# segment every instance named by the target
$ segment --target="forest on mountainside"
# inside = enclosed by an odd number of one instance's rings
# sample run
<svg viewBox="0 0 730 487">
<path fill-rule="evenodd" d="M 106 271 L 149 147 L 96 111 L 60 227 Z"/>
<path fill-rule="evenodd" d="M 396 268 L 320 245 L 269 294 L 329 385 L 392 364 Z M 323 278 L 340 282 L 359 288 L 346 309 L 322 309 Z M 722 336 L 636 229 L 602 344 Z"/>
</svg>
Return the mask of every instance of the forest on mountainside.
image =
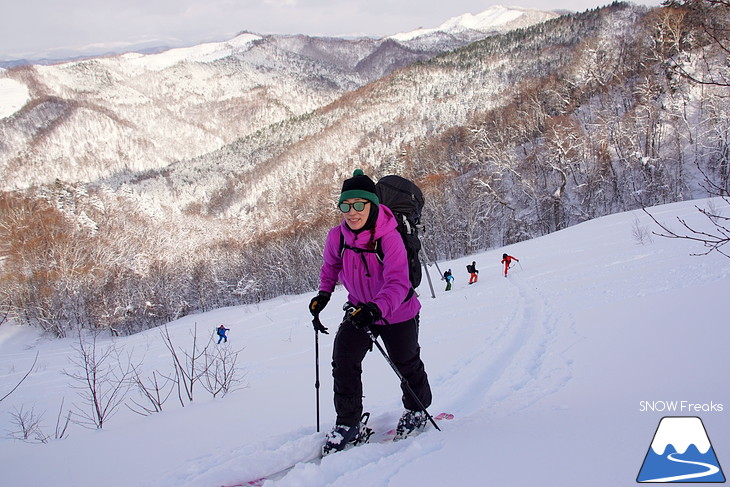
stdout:
<svg viewBox="0 0 730 487">
<path fill-rule="evenodd" d="M 684 0 L 650 10 L 619 3 L 495 36 L 393 73 L 311 113 L 272 125 L 209 155 L 161 169 L 91 184 L 65 182 L 0 193 L 0 322 L 9 319 L 38 326 L 60 337 L 81 326 L 130 334 L 193 312 L 315 290 L 325 233 L 339 218 L 333 207 L 343 178 L 360 166 L 375 179 L 393 172 L 415 179 L 426 195 L 424 261 L 442 260 L 525 240 L 611 213 L 714 194 L 728 195 L 730 132 L 729 3 L 725 0 Z"/>
</svg>

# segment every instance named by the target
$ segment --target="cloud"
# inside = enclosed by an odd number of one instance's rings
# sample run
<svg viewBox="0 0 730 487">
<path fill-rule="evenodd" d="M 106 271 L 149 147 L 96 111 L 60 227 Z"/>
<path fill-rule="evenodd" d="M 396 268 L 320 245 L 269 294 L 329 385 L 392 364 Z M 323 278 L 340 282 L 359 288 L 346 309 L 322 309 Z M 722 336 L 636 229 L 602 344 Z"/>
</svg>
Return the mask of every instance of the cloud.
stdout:
<svg viewBox="0 0 730 487">
<path fill-rule="evenodd" d="M 264 0 L 264 3 L 271 6 L 276 7 L 290 7 L 295 6 L 299 3 L 298 2 L 297 0 Z"/>
</svg>

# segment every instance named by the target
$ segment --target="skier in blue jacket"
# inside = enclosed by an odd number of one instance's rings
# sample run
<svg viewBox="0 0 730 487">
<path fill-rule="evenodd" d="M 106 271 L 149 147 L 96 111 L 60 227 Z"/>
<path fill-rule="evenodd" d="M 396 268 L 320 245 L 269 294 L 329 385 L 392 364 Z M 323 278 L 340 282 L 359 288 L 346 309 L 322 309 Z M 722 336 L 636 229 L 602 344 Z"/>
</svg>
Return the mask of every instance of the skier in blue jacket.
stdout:
<svg viewBox="0 0 730 487">
<path fill-rule="evenodd" d="M 452 283 L 454 280 L 451 269 L 448 269 L 444 274 L 443 278 L 447 283 L 445 291 L 448 291 L 452 289 Z"/>
<path fill-rule="evenodd" d="M 217 343 L 220 344 L 222 340 L 227 343 L 227 339 L 226 332 L 230 330 L 231 329 L 226 328 L 222 323 L 217 329 L 217 333 L 219 337 L 219 338 Z"/>
</svg>

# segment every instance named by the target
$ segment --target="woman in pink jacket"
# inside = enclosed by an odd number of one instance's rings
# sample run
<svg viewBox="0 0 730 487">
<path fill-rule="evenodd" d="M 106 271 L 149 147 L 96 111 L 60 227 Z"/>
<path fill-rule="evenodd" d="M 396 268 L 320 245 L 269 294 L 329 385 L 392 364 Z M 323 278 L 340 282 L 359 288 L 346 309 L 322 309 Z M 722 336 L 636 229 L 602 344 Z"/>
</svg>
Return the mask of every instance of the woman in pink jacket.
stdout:
<svg viewBox="0 0 730 487">
<path fill-rule="evenodd" d="M 380 204 L 373 181 L 358 168 L 351 178 L 344 181 L 338 206 L 343 216 L 341 224 L 331 229 L 326 239 L 320 276 L 319 294 L 310 302 L 310 312 L 316 317 L 326 305 L 339 280 L 347 291 L 350 310 L 341 324 L 334 340 L 333 356 L 334 402 L 337 417 L 336 424 L 328 436 L 324 451 L 337 451 L 356 441 L 362 428 L 361 417 L 363 412 L 362 362 L 373 342 L 363 328 L 370 328 L 376 336 L 381 337 L 390 357 L 426 409 L 431 403 L 431 391 L 420 353 L 418 339 L 420 302 L 411 287 L 406 250 L 397 228 L 397 223 L 390 209 Z M 396 429 L 396 437 L 403 437 L 426 426 L 427 415 L 404 389 L 402 399 L 405 410 Z"/>
</svg>

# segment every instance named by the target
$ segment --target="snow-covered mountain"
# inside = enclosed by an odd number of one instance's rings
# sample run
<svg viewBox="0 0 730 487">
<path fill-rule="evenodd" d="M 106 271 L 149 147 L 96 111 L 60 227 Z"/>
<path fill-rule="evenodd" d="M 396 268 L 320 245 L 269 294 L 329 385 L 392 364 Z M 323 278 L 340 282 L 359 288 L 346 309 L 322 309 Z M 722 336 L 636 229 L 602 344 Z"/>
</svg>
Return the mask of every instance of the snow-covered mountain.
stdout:
<svg viewBox="0 0 730 487">
<path fill-rule="evenodd" d="M 159 54 L 128 54 L 49 66 L 28 66 L 5 71 L 4 78 L 26 85 L 30 99 L 11 115 L 9 106 L 17 102 L 17 97 L 5 99 L 3 111 L 7 115 L 0 122 L 3 143 L 0 147 L 0 168 L 4 188 L 20 187 L 51 182 L 55 179 L 88 182 L 120 172 L 135 172 L 164 167 L 172 162 L 209 152 L 273 123 L 311 111 L 336 99 L 344 93 L 363 84 L 364 80 L 353 70 L 333 62 L 318 62 L 298 52 L 280 49 L 273 39 L 243 33 L 230 41 L 170 50 Z M 342 40 L 356 49 L 358 42 Z"/>
<path fill-rule="evenodd" d="M 377 39 L 316 38 L 296 35 L 285 36 L 242 33 L 231 40 L 169 50 L 153 54 L 130 53 L 51 65 L 24 66 L 0 72 L 0 173 L 3 188 L 21 188 L 57 180 L 88 182 L 115 174 L 160 169 L 176 161 L 189 159 L 212 151 L 259 130 L 326 106 L 345 94 L 412 63 L 461 46 L 494 32 L 497 26 L 523 26 L 550 18 L 551 14 L 539 15 L 501 8 L 498 16 L 492 8 L 474 19 L 470 16 L 448 22 L 427 34 L 402 43 L 395 38 Z"/>
<path fill-rule="evenodd" d="M 610 487 L 633 484 L 663 412 L 641 410 L 642 401 L 676 400 L 698 405 L 722 404 L 723 411 L 675 410 L 672 415 L 701 416 L 721 465 L 730 465 L 730 423 L 727 369 L 727 300 L 730 260 L 715 252 L 702 258 L 689 255 L 704 250 L 699 243 L 655 237 L 637 241 L 635 228 L 654 229 L 652 221 L 640 211 L 600 218 L 544 237 L 438 264 L 454 270 L 454 290 L 445 293 L 439 282 L 435 300 L 422 282 L 421 352 L 434 394 L 432 413 L 451 412 L 456 418 L 415 438 L 393 443 L 373 443 L 327 457 L 320 464 L 302 463 L 270 486 L 321 487 L 419 486 L 424 487 L 533 486 L 544 485 Z M 0 405 L 0 452 L 3 486 L 108 487 L 218 487 L 253 480 L 290 465 L 318 450 L 325 432 L 316 433 L 314 336 L 307 307 L 312 292 L 185 317 L 167 326 L 174 345 L 188 351 L 196 329 L 202 344 L 220 322 L 230 328 L 228 348 L 240 351 L 236 365 L 242 382 L 237 390 L 215 399 L 197 384 L 194 402 L 182 407 L 175 392 L 164 403 L 161 412 L 140 416 L 121 404 L 102 430 L 82 428 L 79 413 L 92 410 L 71 374 L 79 372 L 79 338 L 49 339 L 33 328 L 6 323 L 0 326 L 0 398 L 9 392 L 38 359 L 27 380 Z M 145 384 L 156 377 L 164 395 L 172 385 L 162 377 L 172 375 L 170 354 L 158 329 L 126 337 L 98 336 L 97 352 L 112 350 L 104 367 L 113 371 L 117 360 L 131 359 Z M 373 414 L 370 423 L 379 433 L 394 427 L 401 412 L 399 381 L 376 349 L 364 359 L 365 407 Z M 335 418 L 331 402 L 332 381 L 328 366 L 333 336 L 347 295 L 339 288 L 321 318 L 332 334 L 319 336 L 322 430 L 329 430 Z M 695 205 L 728 214 L 728 203 L 720 199 L 667 205 L 649 210 L 659 219 L 681 231 L 677 216 L 696 228 L 710 230 Z M 505 251 L 521 260 L 506 278 L 502 277 L 500 259 Z M 148 402 L 136 386 L 123 399 L 131 407 Z M 476 260 L 480 281 L 469 286 L 465 264 Z M 63 439 L 54 439 L 70 410 L 75 412 Z"/>
<path fill-rule="evenodd" d="M 477 14 L 468 13 L 449 19 L 436 28 L 423 28 L 394 35 L 391 38 L 413 47 L 437 46 L 450 38 L 453 43 L 456 39 L 467 42 L 472 42 L 488 35 L 506 32 L 515 29 L 527 27 L 560 16 L 556 12 L 515 7 L 493 6 L 482 12 Z"/>
</svg>

